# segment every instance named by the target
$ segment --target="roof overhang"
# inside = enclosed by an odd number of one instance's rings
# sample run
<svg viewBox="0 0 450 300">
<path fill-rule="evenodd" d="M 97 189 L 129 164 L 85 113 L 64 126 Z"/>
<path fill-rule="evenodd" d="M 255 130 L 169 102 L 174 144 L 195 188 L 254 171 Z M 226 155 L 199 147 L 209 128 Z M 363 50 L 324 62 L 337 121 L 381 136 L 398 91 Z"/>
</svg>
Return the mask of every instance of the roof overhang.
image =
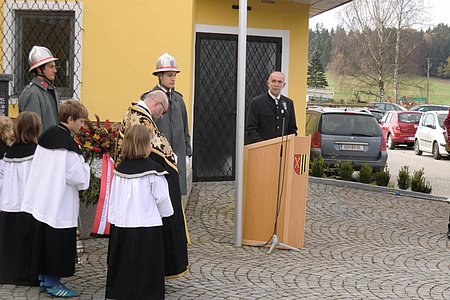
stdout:
<svg viewBox="0 0 450 300">
<path fill-rule="evenodd" d="M 307 1 L 297 1 L 300 2 L 305 2 L 310 5 L 309 16 L 310 18 L 330 10 L 338 7 L 347 3 L 352 2 L 352 0 L 311 0 Z"/>
<path fill-rule="evenodd" d="M 340 6 L 350 2 L 353 0 L 284 0 L 284 1 L 297 3 L 306 4 L 310 6 L 309 15 L 310 18 Z M 274 3 L 278 0 L 262 0 L 260 1 L 270 3 Z"/>
</svg>

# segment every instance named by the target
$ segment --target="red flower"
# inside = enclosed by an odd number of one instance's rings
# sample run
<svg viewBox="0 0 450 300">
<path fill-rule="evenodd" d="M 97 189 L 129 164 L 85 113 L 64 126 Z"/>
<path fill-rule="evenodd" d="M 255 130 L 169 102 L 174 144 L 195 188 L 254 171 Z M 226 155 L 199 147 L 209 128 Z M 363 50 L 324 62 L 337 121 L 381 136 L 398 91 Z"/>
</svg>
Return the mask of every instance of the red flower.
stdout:
<svg viewBox="0 0 450 300">
<path fill-rule="evenodd" d="M 96 122 L 88 121 L 85 122 L 85 127 L 81 128 L 79 132 L 74 137 L 75 140 L 80 146 L 86 161 L 92 162 L 93 157 L 102 158 L 103 154 L 109 153 L 112 156 L 114 152 L 115 144 L 118 133 L 117 129 L 113 126 L 109 120 L 105 120 L 104 128 L 101 124 L 99 116 L 95 114 Z"/>
</svg>

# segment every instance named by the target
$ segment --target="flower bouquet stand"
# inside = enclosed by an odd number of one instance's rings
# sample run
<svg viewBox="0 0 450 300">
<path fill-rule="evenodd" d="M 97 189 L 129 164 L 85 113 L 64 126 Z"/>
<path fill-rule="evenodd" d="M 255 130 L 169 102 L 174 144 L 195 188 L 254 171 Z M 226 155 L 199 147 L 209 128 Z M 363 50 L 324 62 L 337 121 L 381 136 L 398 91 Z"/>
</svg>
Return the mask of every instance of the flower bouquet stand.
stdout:
<svg viewBox="0 0 450 300">
<path fill-rule="evenodd" d="M 85 128 L 84 126 L 74 138 L 82 150 L 84 158 L 90 164 L 90 185 L 88 189 L 79 192 L 80 200 L 79 226 L 77 234 L 77 261 L 82 264 L 82 255 L 84 252 L 84 244 L 82 240 L 90 236 L 99 237 L 108 237 L 109 233 L 109 224 L 107 221 L 107 211 L 109 200 L 109 194 L 113 174 L 114 164 L 111 155 L 114 150 L 115 143 L 117 136 L 117 129 L 112 126 L 108 120 L 105 121 L 103 127 L 97 114 L 95 115 L 97 122 L 95 124 L 87 120 Z"/>
</svg>

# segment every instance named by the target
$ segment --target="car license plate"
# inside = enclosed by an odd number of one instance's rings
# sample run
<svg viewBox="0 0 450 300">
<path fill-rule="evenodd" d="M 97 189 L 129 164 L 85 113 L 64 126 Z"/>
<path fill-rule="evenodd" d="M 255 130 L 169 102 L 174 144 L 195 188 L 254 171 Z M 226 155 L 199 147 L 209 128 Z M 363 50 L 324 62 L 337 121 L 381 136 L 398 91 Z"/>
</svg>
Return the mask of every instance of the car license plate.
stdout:
<svg viewBox="0 0 450 300">
<path fill-rule="evenodd" d="M 343 143 L 340 147 L 341 150 L 352 151 L 363 151 L 364 149 L 363 145 L 344 144 Z"/>
<path fill-rule="evenodd" d="M 406 139 L 412 141 L 416 138 L 413 137 L 409 137 Z"/>
</svg>

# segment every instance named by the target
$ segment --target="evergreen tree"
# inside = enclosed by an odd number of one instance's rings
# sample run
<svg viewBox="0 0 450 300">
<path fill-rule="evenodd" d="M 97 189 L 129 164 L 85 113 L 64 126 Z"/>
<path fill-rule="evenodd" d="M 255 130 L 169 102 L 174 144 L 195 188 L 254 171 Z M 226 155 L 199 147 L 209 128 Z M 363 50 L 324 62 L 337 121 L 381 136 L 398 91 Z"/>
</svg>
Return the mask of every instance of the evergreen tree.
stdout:
<svg viewBox="0 0 450 300">
<path fill-rule="evenodd" d="M 323 28 L 323 24 L 319 22 L 316 26 L 315 30 L 309 30 L 308 58 L 308 62 L 310 63 L 312 59 L 312 56 L 315 51 L 320 51 L 320 60 L 322 65 L 325 70 L 330 61 L 331 57 L 332 43 L 332 39 L 334 32 L 333 28 L 330 33 L 327 29 Z"/>
<path fill-rule="evenodd" d="M 326 77 L 320 58 L 320 54 L 318 51 L 314 51 L 312 57 L 311 61 L 308 66 L 307 73 L 307 85 L 310 87 L 319 88 L 323 88 L 327 86 L 328 86 L 327 80 Z"/>
<path fill-rule="evenodd" d="M 438 67 L 437 76 L 443 78 L 450 78 L 450 57 L 448 57 L 445 63 L 443 63 Z"/>
<path fill-rule="evenodd" d="M 423 75 L 426 75 L 427 65 L 427 58 L 431 58 L 432 60 L 430 72 L 430 76 L 436 76 L 440 77 L 442 76 L 439 72 L 439 67 L 444 67 L 448 64 L 446 61 L 450 53 L 450 27 L 447 25 L 442 23 L 428 30 L 424 34 L 424 39 L 428 49 L 426 56 L 422 58 L 423 64 L 424 64 L 423 68 L 424 72 Z"/>
</svg>

